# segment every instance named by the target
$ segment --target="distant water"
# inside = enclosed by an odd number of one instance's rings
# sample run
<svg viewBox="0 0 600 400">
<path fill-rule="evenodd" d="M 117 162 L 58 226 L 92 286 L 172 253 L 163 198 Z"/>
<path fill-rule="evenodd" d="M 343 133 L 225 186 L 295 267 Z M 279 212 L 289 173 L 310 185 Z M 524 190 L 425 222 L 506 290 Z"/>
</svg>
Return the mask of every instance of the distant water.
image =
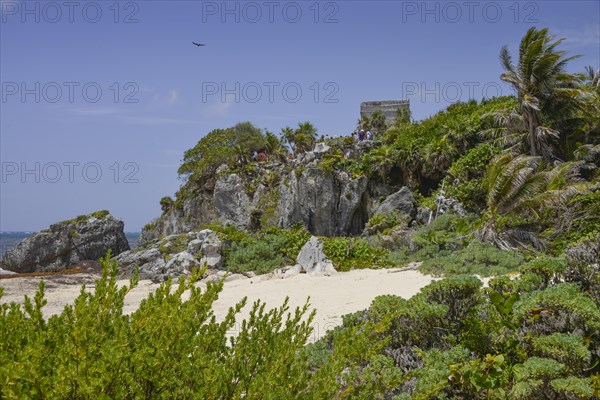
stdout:
<svg viewBox="0 0 600 400">
<path fill-rule="evenodd" d="M 22 240 L 26 238 L 32 234 L 32 232 L 0 232 L 0 256 L 10 249 L 15 246 Z M 130 246 L 132 249 L 136 247 L 139 239 L 140 233 L 138 232 L 125 232 L 125 234 Z"/>
</svg>

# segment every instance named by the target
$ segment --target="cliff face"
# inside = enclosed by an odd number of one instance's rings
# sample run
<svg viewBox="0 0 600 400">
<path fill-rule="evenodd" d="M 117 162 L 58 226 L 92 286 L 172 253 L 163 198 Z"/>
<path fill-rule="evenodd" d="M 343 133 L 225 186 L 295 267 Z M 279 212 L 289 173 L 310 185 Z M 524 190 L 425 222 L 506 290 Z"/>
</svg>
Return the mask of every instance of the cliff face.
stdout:
<svg viewBox="0 0 600 400">
<path fill-rule="evenodd" d="M 0 268 L 20 273 L 51 271 L 59 271 L 73 266 L 84 260 L 96 260 L 105 256 L 107 251 L 111 249 L 113 257 L 130 248 L 124 233 L 124 226 L 123 222 L 114 218 L 107 212 L 100 212 L 78 217 L 72 220 L 60 222 L 52 225 L 46 229 L 36 233 L 20 242 L 16 246 L 5 253 L 0 261 Z"/>
<path fill-rule="evenodd" d="M 239 173 L 230 173 L 224 168 L 220 170 L 213 184 L 206 184 L 187 197 L 179 208 L 173 207 L 143 229 L 140 240 L 142 244 L 157 238 L 199 229 L 210 222 L 236 226 L 243 229 L 254 229 L 258 227 L 274 226 L 288 228 L 298 223 L 303 224 L 311 234 L 319 236 L 351 236 L 361 234 L 367 222 L 382 201 L 401 188 L 371 181 L 363 176 L 354 178 L 344 171 L 326 171 L 319 164 L 325 151 L 309 152 L 286 164 L 258 164 L 253 174 L 245 176 Z M 406 190 L 407 201 L 414 203 L 411 192 Z M 414 215 L 412 208 L 408 213 Z"/>
</svg>

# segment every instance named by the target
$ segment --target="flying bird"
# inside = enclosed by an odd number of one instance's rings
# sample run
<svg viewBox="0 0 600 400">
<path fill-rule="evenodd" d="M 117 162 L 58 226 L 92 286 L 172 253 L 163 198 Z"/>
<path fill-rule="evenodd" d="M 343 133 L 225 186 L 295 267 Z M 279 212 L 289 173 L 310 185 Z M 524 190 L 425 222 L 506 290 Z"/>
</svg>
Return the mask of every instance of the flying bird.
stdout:
<svg viewBox="0 0 600 400">
<path fill-rule="evenodd" d="M 201 46 L 205 46 L 205 44 L 198 43 L 194 42 L 192 42 L 193 44 L 199 47 Z"/>
</svg>

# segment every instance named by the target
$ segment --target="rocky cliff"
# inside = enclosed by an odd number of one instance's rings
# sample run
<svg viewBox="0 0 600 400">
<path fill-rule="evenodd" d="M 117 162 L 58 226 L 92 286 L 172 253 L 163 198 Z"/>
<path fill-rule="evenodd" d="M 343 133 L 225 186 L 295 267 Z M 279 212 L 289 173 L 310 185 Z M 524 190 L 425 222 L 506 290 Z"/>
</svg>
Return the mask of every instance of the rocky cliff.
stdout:
<svg viewBox="0 0 600 400">
<path fill-rule="evenodd" d="M 16 246 L 5 253 L 0 261 L 0 268 L 20 273 L 51 271 L 59 271 L 75 265 L 85 260 L 97 260 L 105 255 L 109 248 L 114 256 L 129 249 L 129 245 L 124 233 L 124 223 L 114 218 L 106 211 L 100 211 L 92 214 L 80 216 L 74 219 L 60 222 L 52 225 L 48 228 L 36 233 L 20 242 Z"/>
<path fill-rule="evenodd" d="M 353 177 L 344 171 L 324 168 L 322 161 L 331 149 L 323 143 L 319 143 L 314 150 L 286 163 L 254 163 L 242 171 L 232 171 L 224 166 L 220 168 L 214 179 L 197 188 L 176 205 L 167 208 L 159 218 L 144 227 L 140 240 L 141 244 L 166 236 L 196 230 L 210 223 L 218 223 L 251 230 L 271 226 L 288 228 L 298 223 L 302 223 L 311 234 L 319 236 L 352 236 L 361 234 L 369 219 L 383 203 L 386 211 L 397 210 L 412 217 L 416 214 L 415 200 L 408 189 L 370 180 L 364 176 Z M 377 146 L 377 143 L 363 143 L 347 150 L 348 154 L 365 151 L 366 146 Z M 385 203 L 386 198 L 393 194 L 392 198 Z"/>
</svg>

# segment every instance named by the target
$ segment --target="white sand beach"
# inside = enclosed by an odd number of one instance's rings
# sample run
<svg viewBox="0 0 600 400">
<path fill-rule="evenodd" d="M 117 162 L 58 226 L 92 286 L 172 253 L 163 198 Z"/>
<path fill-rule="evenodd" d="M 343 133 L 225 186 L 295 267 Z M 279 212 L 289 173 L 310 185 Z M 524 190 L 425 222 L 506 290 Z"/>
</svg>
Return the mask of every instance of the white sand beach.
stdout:
<svg viewBox="0 0 600 400">
<path fill-rule="evenodd" d="M 408 271 L 363 269 L 339 273 L 333 276 L 316 276 L 301 274 L 284 279 L 263 277 L 245 278 L 225 282 L 223 289 L 213 307 L 214 312 L 218 319 L 224 317 L 229 308 L 246 296 L 249 300 L 237 319 L 238 323 L 247 317 L 254 301 L 259 299 L 266 303 L 268 309 L 280 306 L 287 296 L 290 300 L 290 308 L 301 307 L 310 296 L 311 309 L 317 310 L 313 325 L 313 336 L 311 341 L 317 340 L 327 331 L 341 324 L 343 315 L 368 308 L 375 296 L 392 294 L 408 298 L 435 279 L 413 270 Z M 86 282 L 86 287 L 92 289 L 97 275 L 79 274 L 72 275 L 44 277 L 46 284 L 46 298 L 48 303 L 44 308 L 44 315 L 50 316 L 61 312 L 64 306 L 73 302 L 81 290 L 81 284 Z M 39 284 L 41 277 L 21 277 L 0 280 L 0 287 L 5 288 L 0 303 L 15 302 L 22 303 L 25 295 L 33 296 Z M 143 280 L 126 296 L 125 313 L 133 312 L 147 295 L 159 286 L 148 280 Z M 128 280 L 122 280 L 119 284 L 127 284 Z"/>
</svg>

